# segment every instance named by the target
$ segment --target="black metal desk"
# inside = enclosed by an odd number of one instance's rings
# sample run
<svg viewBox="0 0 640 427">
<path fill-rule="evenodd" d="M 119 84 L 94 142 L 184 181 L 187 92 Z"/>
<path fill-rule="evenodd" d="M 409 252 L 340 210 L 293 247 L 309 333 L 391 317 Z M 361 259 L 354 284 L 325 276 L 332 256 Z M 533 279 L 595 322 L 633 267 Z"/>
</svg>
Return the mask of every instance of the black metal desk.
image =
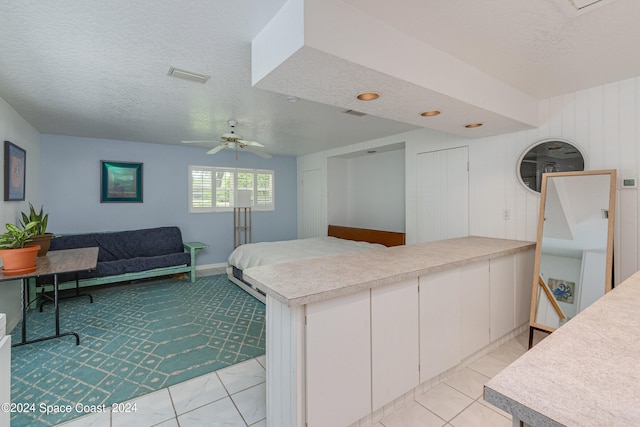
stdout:
<svg viewBox="0 0 640 427">
<path fill-rule="evenodd" d="M 36 270 L 30 273 L 11 275 L 5 275 L 0 272 L 0 281 L 21 280 L 22 328 L 22 341 L 12 345 L 12 347 L 73 335 L 76 339 L 76 345 L 79 345 L 80 340 L 78 334 L 74 332 L 68 332 L 60 333 L 60 327 L 58 297 L 58 275 L 64 273 L 69 273 L 92 270 L 96 268 L 99 248 L 95 247 L 90 248 L 86 248 L 52 251 L 48 252 L 46 256 L 38 257 L 36 262 L 37 266 Z M 42 276 L 53 276 L 54 280 L 54 299 L 55 325 L 55 335 L 39 338 L 33 340 L 27 341 L 26 336 L 27 313 L 29 304 L 27 293 L 28 279 Z"/>
</svg>

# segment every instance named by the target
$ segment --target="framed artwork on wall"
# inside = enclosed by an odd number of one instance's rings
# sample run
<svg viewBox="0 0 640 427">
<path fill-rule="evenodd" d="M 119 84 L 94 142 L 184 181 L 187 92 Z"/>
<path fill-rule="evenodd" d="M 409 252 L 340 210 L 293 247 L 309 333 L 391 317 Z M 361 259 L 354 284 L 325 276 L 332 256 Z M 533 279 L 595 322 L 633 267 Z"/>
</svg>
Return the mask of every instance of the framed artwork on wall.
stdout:
<svg viewBox="0 0 640 427">
<path fill-rule="evenodd" d="M 574 300 L 575 288 L 575 282 L 572 282 L 560 279 L 553 279 L 549 278 L 549 286 L 555 298 L 559 301 L 573 304 Z"/>
<path fill-rule="evenodd" d="M 26 151 L 9 141 L 5 141 L 4 152 L 4 201 L 25 201 L 26 158 Z"/>
<path fill-rule="evenodd" d="M 101 161 L 101 203 L 110 202 L 126 202 L 143 203 L 143 177 L 142 173 L 143 163 L 128 163 L 108 161 Z"/>
</svg>

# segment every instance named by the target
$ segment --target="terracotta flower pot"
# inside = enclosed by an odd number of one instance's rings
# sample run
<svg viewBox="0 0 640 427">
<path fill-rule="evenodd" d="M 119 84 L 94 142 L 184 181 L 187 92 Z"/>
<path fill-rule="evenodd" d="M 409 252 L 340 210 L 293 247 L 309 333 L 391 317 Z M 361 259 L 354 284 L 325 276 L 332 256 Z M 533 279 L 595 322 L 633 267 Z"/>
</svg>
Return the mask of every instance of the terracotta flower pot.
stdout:
<svg viewBox="0 0 640 427">
<path fill-rule="evenodd" d="M 53 237 L 53 233 L 45 233 L 45 234 L 33 237 L 25 246 L 27 247 L 36 246 L 40 246 L 40 249 L 37 255 L 38 257 L 45 256 L 50 248 L 51 238 Z"/>
<path fill-rule="evenodd" d="M 2 273 L 6 275 L 9 274 L 21 274 L 35 271 L 37 254 L 40 249 L 38 245 L 29 247 L 14 249 L 4 249 L 0 250 L 0 256 L 3 262 L 3 266 Z"/>
</svg>

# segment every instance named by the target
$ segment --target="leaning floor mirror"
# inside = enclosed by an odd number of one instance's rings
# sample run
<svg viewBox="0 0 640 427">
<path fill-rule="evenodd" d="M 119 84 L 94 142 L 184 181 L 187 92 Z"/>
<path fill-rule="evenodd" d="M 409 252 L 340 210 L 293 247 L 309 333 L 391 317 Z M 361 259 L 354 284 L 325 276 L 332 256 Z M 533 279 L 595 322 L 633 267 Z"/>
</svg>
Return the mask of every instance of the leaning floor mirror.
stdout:
<svg viewBox="0 0 640 427">
<path fill-rule="evenodd" d="M 612 288 L 614 212 L 615 208 L 616 170 L 595 171 L 548 173 L 543 175 L 535 262 L 530 323 L 529 348 L 532 347 L 534 330 L 553 332 Z"/>
</svg>

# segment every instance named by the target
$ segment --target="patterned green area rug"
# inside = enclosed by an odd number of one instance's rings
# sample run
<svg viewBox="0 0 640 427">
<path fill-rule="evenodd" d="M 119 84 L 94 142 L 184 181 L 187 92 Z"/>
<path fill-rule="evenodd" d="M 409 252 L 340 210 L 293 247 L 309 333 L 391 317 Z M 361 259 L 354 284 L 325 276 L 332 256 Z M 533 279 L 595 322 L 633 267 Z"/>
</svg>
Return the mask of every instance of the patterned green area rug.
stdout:
<svg viewBox="0 0 640 427">
<path fill-rule="evenodd" d="M 80 334 L 81 342 L 77 347 L 72 336 L 12 348 L 12 403 L 26 405 L 28 412 L 14 413 L 11 418 L 12 427 L 54 425 L 85 414 L 75 410 L 75 405 L 110 405 L 152 392 L 263 354 L 265 350 L 265 306 L 227 280 L 225 275 L 199 277 L 195 282 L 170 279 L 102 289 L 89 289 L 95 299 L 92 305 L 86 297 L 65 300 L 60 303 L 61 331 L 74 331 Z M 28 340 L 52 334 L 54 329 L 53 306 L 47 303 L 42 314 L 34 309 L 28 315 Z M 46 414 L 45 405 L 73 405 L 71 413 Z M 19 324 L 13 334 L 12 342 L 19 342 L 21 328 Z"/>
</svg>

